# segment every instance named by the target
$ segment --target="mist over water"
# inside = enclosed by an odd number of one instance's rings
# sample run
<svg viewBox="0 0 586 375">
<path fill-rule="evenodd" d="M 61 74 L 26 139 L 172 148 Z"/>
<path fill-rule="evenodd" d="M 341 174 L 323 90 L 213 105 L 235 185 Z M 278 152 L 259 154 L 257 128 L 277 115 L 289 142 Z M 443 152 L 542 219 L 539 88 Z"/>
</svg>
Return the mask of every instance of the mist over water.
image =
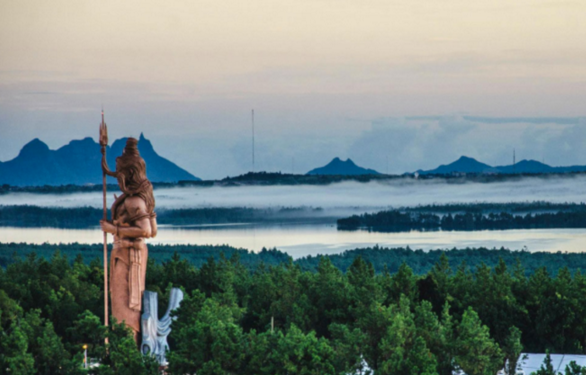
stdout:
<svg viewBox="0 0 586 375">
<path fill-rule="evenodd" d="M 443 180 L 416 180 L 404 179 L 392 181 L 363 183 L 353 182 L 346 182 L 322 186 L 251 186 L 229 187 L 184 187 L 156 189 L 155 196 L 158 208 L 241 207 L 266 208 L 271 207 L 322 207 L 331 214 L 340 209 L 340 213 L 359 210 L 370 211 L 383 208 L 409 206 L 438 203 L 497 202 L 521 202 L 538 200 L 556 202 L 584 202 L 586 198 L 586 176 L 576 176 L 539 178 L 530 177 L 502 182 L 484 183 L 469 182 L 465 183 L 447 183 Z M 83 206 L 102 207 L 101 191 L 92 193 L 48 194 L 12 193 L 0 196 L 0 205 L 33 205 L 55 207 L 76 207 Z M 108 192 L 108 204 L 112 205 L 114 192 Z"/>
<path fill-rule="evenodd" d="M 586 233 L 584 229 L 520 230 L 502 231 L 373 233 L 366 231 L 346 232 L 336 230 L 335 219 L 353 214 L 390 208 L 431 204 L 478 202 L 523 202 L 532 201 L 569 202 L 585 202 L 586 176 L 572 176 L 541 178 L 534 177 L 491 183 L 447 183 L 443 180 L 419 180 L 403 179 L 391 181 L 363 183 L 347 182 L 321 186 L 281 186 L 201 187 L 166 188 L 154 190 L 158 209 L 221 207 L 277 208 L 284 207 L 320 207 L 324 210 L 290 210 L 285 215 L 298 215 L 305 223 L 281 225 L 249 225 L 206 227 L 183 227 L 161 226 L 158 237 L 148 242 L 161 243 L 226 244 L 258 251 L 264 247 L 276 247 L 296 257 L 312 254 L 338 253 L 350 249 L 378 245 L 392 247 L 409 246 L 414 249 L 460 248 L 481 246 L 516 249 L 526 248 L 531 251 L 583 251 Z M 97 227 L 86 230 L 66 230 L 50 228 L 0 228 L 0 236 L 3 242 L 73 242 L 92 243 L 101 241 L 101 233 Z M 101 206 L 101 192 L 66 194 L 48 194 L 13 193 L 0 196 L 0 205 L 32 205 L 56 207 Z M 108 196 L 108 205 L 113 203 L 113 191 Z"/>
</svg>

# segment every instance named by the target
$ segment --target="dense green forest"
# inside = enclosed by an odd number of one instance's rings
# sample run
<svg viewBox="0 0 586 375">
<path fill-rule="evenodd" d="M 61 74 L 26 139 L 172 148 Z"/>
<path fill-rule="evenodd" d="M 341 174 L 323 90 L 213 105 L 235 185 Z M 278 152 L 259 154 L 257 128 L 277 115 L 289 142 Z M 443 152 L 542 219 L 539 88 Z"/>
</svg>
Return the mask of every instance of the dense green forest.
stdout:
<svg viewBox="0 0 586 375">
<path fill-rule="evenodd" d="M 262 263 L 269 265 L 276 265 L 288 262 L 290 257 L 286 253 L 276 250 L 266 250 L 256 253 L 243 249 L 239 249 L 226 245 L 213 246 L 209 245 L 160 245 L 148 244 L 149 259 L 158 263 L 171 259 L 176 252 L 196 267 L 202 266 L 210 257 L 218 259 L 222 256 L 230 257 L 237 253 L 242 265 L 251 270 L 255 269 Z M 40 258 L 50 259 L 56 250 L 72 259 L 80 256 L 88 263 L 95 259 L 103 261 L 103 244 L 54 244 L 0 243 L 0 267 L 5 267 L 22 257 L 34 253 Z M 108 249 L 111 251 L 111 244 Z"/>
<path fill-rule="evenodd" d="M 157 220 L 160 225 L 191 225 L 237 223 L 263 223 L 276 221 L 283 222 L 305 220 L 314 215 L 320 215 L 323 210 L 319 208 L 302 207 L 294 208 L 285 207 L 260 209 L 256 208 L 239 207 L 229 208 L 215 207 L 211 208 L 157 209 Z M 0 206 L 0 226 L 27 227 L 82 228 L 98 226 L 103 216 L 103 210 L 98 208 L 86 207 L 65 208 L 61 207 L 44 207 L 24 205 L 17 205 L 13 206 Z"/>
<path fill-rule="evenodd" d="M 453 268 L 443 252 L 429 271 L 418 275 L 405 263 L 394 272 L 376 272 L 372 264 L 357 256 L 344 273 L 334 265 L 330 257 L 319 257 L 315 270 L 307 271 L 290 260 L 275 266 L 261 264 L 253 270 L 242 263 L 241 252 L 233 252 L 230 257 L 211 258 L 198 267 L 176 255 L 163 262 L 148 261 L 146 288 L 160 293 L 160 308 L 164 309 L 170 287 L 182 287 L 186 294 L 172 326 L 168 374 L 348 374 L 363 370 L 366 364 L 377 374 L 429 374 L 452 375 L 453 370 L 460 369 L 469 375 L 494 374 L 509 359 L 514 361 L 521 352 L 584 353 L 586 346 L 586 275 L 562 267 L 554 277 L 544 268 L 538 268 L 528 276 L 520 263 L 510 268 L 503 259 L 493 267 L 481 264 L 472 269 L 464 264 Z M 102 263 L 98 258 L 86 264 L 81 255 L 70 259 L 60 251 L 47 258 L 30 253 L 0 270 L 0 368 L 14 374 L 82 374 L 82 344 L 89 344 L 89 355 L 102 365 L 89 371 L 94 374 L 156 374 L 158 366 L 150 359 L 141 357 L 128 332 L 120 326 L 107 330 L 101 324 L 103 317 Z M 109 336 L 109 347 L 104 346 L 104 336 Z M 579 374 L 582 368 L 569 374 Z"/>
<path fill-rule="evenodd" d="M 389 210 L 371 214 L 367 213 L 337 220 L 338 230 L 349 230 L 366 229 L 372 231 L 389 232 L 442 230 L 447 231 L 503 230 L 510 229 L 574 228 L 586 228 L 586 210 L 567 212 L 550 212 L 519 214 L 505 212 L 484 214 L 467 212 L 459 214 L 450 213 L 443 215 L 419 212 L 415 213 L 396 210 Z"/>
<path fill-rule="evenodd" d="M 447 255 L 451 268 L 463 266 L 473 269 L 483 264 L 494 268 L 501 260 L 509 267 L 521 266 L 528 276 L 544 267 L 551 275 L 556 275 L 559 269 L 566 268 L 572 273 L 578 271 L 586 273 L 586 253 L 562 253 L 515 251 L 503 249 L 474 248 L 424 251 L 407 248 L 388 248 L 376 246 L 372 247 L 349 250 L 339 254 L 308 256 L 293 260 L 302 270 L 316 272 L 322 256 L 329 258 L 333 265 L 345 273 L 358 256 L 372 264 L 377 275 L 387 271 L 393 273 L 404 263 L 410 267 L 416 275 L 421 275 L 430 271 L 434 264 L 438 262 L 442 254 Z M 196 267 L 202 267 L 210 257 L 219 260 L 221 256 L 229 257 L 238 256 L 240 263 L 250 271 L 254 271 L 260 266 L 275 266 L 288 263 L 291 257 L 286 253 L 275 249 L 264 249 L 258 253 L 225 245 L 218 246 L 206 245 L 161 245 L 149 244 L 149 259 L 159 263 L 170 260 L 176 253 Z M 72 259 L 81 256 L 87 264 L 95 258 L 102 259 L 103 244 L 48 244 L 0 243 L 0 267 L 5 267 L 22 257 L 32 253 L 49 260 L 56 250 Z"/>
</svg>

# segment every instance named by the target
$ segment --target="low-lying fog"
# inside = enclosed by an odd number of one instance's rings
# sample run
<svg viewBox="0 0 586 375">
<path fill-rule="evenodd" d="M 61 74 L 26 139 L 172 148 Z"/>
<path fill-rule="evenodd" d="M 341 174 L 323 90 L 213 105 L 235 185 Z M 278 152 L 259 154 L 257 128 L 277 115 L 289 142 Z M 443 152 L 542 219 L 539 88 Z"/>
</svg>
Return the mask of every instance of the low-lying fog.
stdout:
<svg viewBox="0 0 586 375">
<path fill-rule="evenodd" d="M 541 200 L 555 202 L 584 202 L 586 197 L 586 176 L 581 175 L 572 177 L 544 178 L 529 177 L 514 181 L 487 183 L 470 182 L 459 184 L 447 183 L 442 180 L 403 180 L 365 183 L 347 182 L 321 186 L 269 186 L 213 187 L 207 188 L 193 187 L 158 189 L 154 191 L 158 208 L 233 207 L 252 207 L 256 208 L 277 207 L 321 207 L 329 211 L 334 209 L 353 210 L 361 209 L 367 211 L 383 208 L 409 206 L 424 204 L 460 202 L 517 202 Z M 12 193 L 0 196 L 0 205 L 27 205 L 72 207 L 83 206 L 100 207 L 102 203 L 101 192 L 53 195 L 49 194 Z M 113 192 L 108 192 L 108 204 L 113 203 Z"/>
</svg>

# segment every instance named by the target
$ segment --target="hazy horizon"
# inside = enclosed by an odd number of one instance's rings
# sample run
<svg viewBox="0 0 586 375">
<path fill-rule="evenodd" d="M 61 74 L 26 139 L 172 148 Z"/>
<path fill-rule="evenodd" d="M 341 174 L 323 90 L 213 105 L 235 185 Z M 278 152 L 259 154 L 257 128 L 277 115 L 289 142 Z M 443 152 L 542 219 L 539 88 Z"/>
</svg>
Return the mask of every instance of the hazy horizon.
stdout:
<svg viewBox="0 0 586 375">
<path fill-rule="evenodd" d="M 54 150 L 75 138 L 96 137 L 103 103 L 112 139 L 145 133 L 159 153 L 199 177 L 209 180 L 251 171 L 251 109 L 256 109 L 256 170 L 305 173 L 337 156 L 380 171 L 394 173 L 433 168 L 465 154 L 492 165 L 510 164 L 514 147 L 519 159 L 536 159 L 552 165 L 586 164 L 586 112 L 583 104 L 586 100 L 586 25 L 583 21 L 586 3 L 575 1 L 526 0 L 483 3 L 459 0 L 406 2 L 376 0 L 367 2 L 258 0 L 244 3 L 234 0 L 222 2 L 176 0 L 163 3 L 148 1 L 25 1 L 0 3 L 0 161 L 15 158 L 21 146 L 37 136 Z"/>
<path fill-rule="evenodd" d="M 315 139 L 303 140 L 297 135 L 303 152 L 291 150 L 291 137 L 268 142 L 256 131 L 256 171 L 261 171 L 306 174 L 311 169 L 323 166 L 336 157 L 343 159 L 350 158 L 360 166 L 374 169 L 382 173 L 398 174 L 435 168 L 442 164 L 448 164 L 463 156 L 471 157 L 493 166 L 512 164 L 513 150 L 515 150 L 517 162 L 524 159 L 540 161 L 552 166 L 564 166 L 586 164 L 586 148 L 581 152 L 581 141 L 586 134 L 586 118 L 579 117 L 551 118 L 546 117 L 528 118 L 510 118 L 463 116 L 425 116 L 427 117 L 383 118 L 372 121 L 370 129 L 362 131 L 355 139 Z M 202 150 L 192 148 L 184 141 L 179 144 L 169 144 L 170 136 L 153 138 L 146 132 L 145 137 L 151 141 L 157 153 L 202 179 L 215 179 L 243 174 L 252 170 L 250 135 L 248 139 L 234 140 L 230 138 L 213 142 L 206 138 L 195 141 L 208 149 Z M 89 137 L 97 141 L 97 137 L 92 134 L 66 140 L 59 145 L 49 133 L 45 139 L 42 133 L 35 137 L 46 143 L 54 151 L 74 140 Z M 32 138 L 21 145 L 11 143 L 13 154 L 0 162 L 12 160 Z M 129 136 L 139 137 L 141 130 L 133 133 L 110 138 L 110 145 L 116 139 Z M 222 153 L 220 147 L 228 148 L 228 152 Z M 278 150 L 280 142 L 285 149 Z M 413 144 L 420 144 L 425 147 L 414 147 Z M 0 155 L 9 153 L 5 148 Z M 380 151 L 392 146 L 390 151 Z"/>
</svg>

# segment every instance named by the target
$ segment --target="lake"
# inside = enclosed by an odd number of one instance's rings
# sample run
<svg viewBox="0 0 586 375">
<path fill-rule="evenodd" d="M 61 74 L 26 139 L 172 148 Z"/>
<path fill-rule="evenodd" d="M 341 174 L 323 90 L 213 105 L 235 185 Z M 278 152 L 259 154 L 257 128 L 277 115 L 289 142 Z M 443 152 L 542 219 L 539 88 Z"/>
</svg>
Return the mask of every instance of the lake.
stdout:
<svg viewBox="0 0 586 375">
<path fill-rule="evenodd" d="M 263 247 L 276 248 L 286 252 L 294 258 L 310 255 L 339 253 L 346 250 L 377 245 L 384 247 L 407 247 L 426 250 L 437 249 L 477 247 L 497 248 L 504 247 L 512 250 L 581 252 L 586 250 L 586 229 L 545 229 L 461 232 L 417 232 L 385 233 L 362 231 L 338 231 L 335 224 L 313 223 L 267 225 L 248 224 L 182 227 L 161 226 L 157 238 L 149 240 L 149 243 L 170 244 L 227 245 L 259 252 Z M 81 230 L 44 228 L 22 228 L 0 227 L 0 238 L 2 242 L 55 243 L 102 243 L 102 233 L 98 228 Z"/>
<path fill-rule="evenodd" d="M 158 237 L 149 242 L 167 244 L 228 245 L 255 251 L 276 247 L 296 258 L 308 255 L 340 253 L 345 250 L 377 245 L 387 247 L 410 247 L 414 249 L 435 249 L 477 247 L 497 248 L 504 247 L 512 250 L 580 252 L 586 250 L 586 229 L 558 229 L 451 232 L 370 233 L 366 231 L 347 232 L 336 230 L 335 219 L 356 213 L 377 211 L 385 208 L 428 204 L 486 202 L 522 202 L 539 200 L 554 202 L 583 202 L 586 189 L 586 175 L 544 178 L 530 177 L 491 183 L 449 183 L 444 180 L 395 180 L 369 183 L 347 182 L 322 186 L 270 186 L 162 188 L 154 190 L 158 208 L 239 207 L 270 208 L 289 207 L 321 207 L 320 213 L 311 210 L 311 218 L 299 216 L 300 223 L 272 224 L 251 224 L 181 227 L 161 226 Z M 0 227 L 0 242 L 57 243 L 100 243 L 103 235 L 98 229 L 74 230 L 43 228 L 14 228 Z M 0 205 L 28 205 L 72 207 L 87 206 L 100 207 L 102 200 L 100 192 L 91 193 L 51 194 L 11 193 L 0 196 Z M 108 198 L 110 205 L 114 195 L 110 192 Z"/>
</svg>

